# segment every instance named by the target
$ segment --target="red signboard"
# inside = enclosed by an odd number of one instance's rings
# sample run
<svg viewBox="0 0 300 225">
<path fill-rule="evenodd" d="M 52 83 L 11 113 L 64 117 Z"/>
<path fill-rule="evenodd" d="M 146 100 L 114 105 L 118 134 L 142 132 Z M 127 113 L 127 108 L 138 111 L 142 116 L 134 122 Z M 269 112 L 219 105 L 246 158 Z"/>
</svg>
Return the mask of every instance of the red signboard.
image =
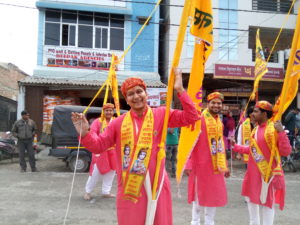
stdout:
<svg viewBox="0 0 300 225">
<path fill-rule="evenodd" d="M 235 79 L 255 80 L 254 79 L 254 66 L 237 65 L 219 64 L 215 64 L 215 69 L 214 78 Z M 278 68 L 268 67 L 268 73 L 267 73 L 263 76 L 262 80 L 267 81 L 283 81 L 284 77 L 284 71 L 282 68 Z"/>
</svg>

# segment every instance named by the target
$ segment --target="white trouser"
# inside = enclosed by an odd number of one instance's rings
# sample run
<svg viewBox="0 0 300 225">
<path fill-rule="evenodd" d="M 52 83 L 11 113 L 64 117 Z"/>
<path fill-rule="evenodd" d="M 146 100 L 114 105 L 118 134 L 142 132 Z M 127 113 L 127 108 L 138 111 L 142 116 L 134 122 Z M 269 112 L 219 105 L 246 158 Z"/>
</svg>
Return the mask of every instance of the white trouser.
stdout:
<svg viewBox="0 0 300 225">
<path fill-rule="evenodd" d="M 204 225 L 214 225 L 214 219 L 216 212 L 216 207 L 204 207 L 199 205 L 197 201 L 193 201 L 192 216 L 192 218 L 191 225 L 200 225 L 200 218 L 201 212 L 204 212 Z"/>
<path fill-rule="evenodd" d="M 250 225 L 260 225 L 260 224 L 259 205 L 255 204 L 250 202 L 249 198 L 246 197 L 246 199 L 248 207 L 250 223 Z M 274 207 L 270 208 L 265 206 L 262 206 L 262 213 L 263 221 L 263 225 L 273 225 L 275 211 Z"/>
<path fill-rule="evenodd" d="M 110 170 L 110 171 L 104 174 L 101 174 L 98 169 L 96 164 L 95 163 L 93 170 L 92 175 L 88 178 L 85 189 L 86 191 L 86 193 L 91 193 L 94 189 L 96 185 L 101 178 L 102 176 L 102 194 L 110 194 L 111 189 L 113 181 L 115 175 L 115 171 L 114 170 Z"/>
</svg>

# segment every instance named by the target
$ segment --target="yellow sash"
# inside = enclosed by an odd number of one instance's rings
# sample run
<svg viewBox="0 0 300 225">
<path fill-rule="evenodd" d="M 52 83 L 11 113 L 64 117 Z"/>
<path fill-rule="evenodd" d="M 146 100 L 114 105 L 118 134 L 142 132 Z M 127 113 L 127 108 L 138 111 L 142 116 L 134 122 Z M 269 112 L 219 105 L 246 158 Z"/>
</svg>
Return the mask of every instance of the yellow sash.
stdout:
<svg viewBox="0 0 300 225">
<path fill-rule="evenodd" d="M 110 122 L 115 118 L 113 116 L 109 122 L 108 124 L 107 121 L 105 118 L 100 117 L 99 119 L 100 123 L 100 133 L 103 133 L 106 128 Z M 115 148 L 115 144 L 114 146 L 107 149 L 107 151 L 112 150 L 116 149 Z"/>
<path fill-rule="evenodd" d="M 217 174 L 221 172 L 227 172 L 228 170 L 227 166 L 226 159 L 225 147 L 223 137 L 223 125 L 218 115 L 216 120 L 212 115 L 211 115 L 207 109 L 205 110 L 204 110 L 202 115 L 204 116 L 209 145 L 211 153 L 213 168 L 214 173 Z"/>
<path fill-rule="evenodd" d="M 247 118 L 242 124 L 242 145 L 248 146 L 250 145 L 251 137 L 251 127 L 250 118 Z M 247 163 L 249 159 L 249 154 L 243 154 L 243 159 L 245 163 Z"/>
<path fill-rule="evenodd" d="M 152 111 L 149 106 L 143 122 L 141 130 L 140 130 L 137 142 L 135 144 L 134 133 L 135 129 L 134 128 L 135 124 L 132 120 L 130 112 L 126 113 L 123 121 L 121 127 L 121 142 L 122 170 L 122 177 L 124 192 L 124 198 L 132 201 L 137 202 L 140 195 L 140 191 L 144 181 L 148 169 L 152 148 L 153 134 L 154 120 Z"/>
<path fill-rule="evenodd" d="M 268 120 L 267 125 L 267 126 L 265 130 L 264 137 L 271 153 L 271 150 L 275 151 L 275 158 L 277 162 L 277 166 L 272 170 L 272 175 L 283 175 L 283 173 L 280 164 L 280 157 L 278 157 L 278 153 L 277 140 L 275 132 L 274 123 Z M 255 127 L 252 132 L 251 145 L 250 152 L 260 172 L 264 179 L 265 180 L 267 174 L 268 166 L 269 168 L 269 163 L 264 156 L 260 148 L 257 143 L 255 136 L 255 135 L 257 131 L 257 127 Z"/>
</svg>

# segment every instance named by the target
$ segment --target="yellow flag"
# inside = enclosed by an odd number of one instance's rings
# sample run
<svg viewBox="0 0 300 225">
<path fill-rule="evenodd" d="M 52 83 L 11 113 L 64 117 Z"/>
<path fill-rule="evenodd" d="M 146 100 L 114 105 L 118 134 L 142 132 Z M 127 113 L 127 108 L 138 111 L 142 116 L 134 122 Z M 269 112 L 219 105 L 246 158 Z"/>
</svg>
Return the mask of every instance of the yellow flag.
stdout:
<svg viewBox="0 0 300 225">
<path fill-rule="evenodd" d="M 297 22 L 296 27 L 294 34 L 291 51 L 290 52 L 290 57 L 289 59 L 285 77 L 282 90 L 279 98 L 274 107 L 274 114 L 273 121 L 280 120 L 282 115 L 289 106 L 295 97 L 298 91 L 298 81 L 300 78 L 300 14 L 298 14 Z M 300 6 L 298 12 L 300 12 Z"/>
<path fill-rule="evenodd" d="M 118 83 L 115 68 L 114 68 L 111 75 L 112 94 L 113 98 L 114 98 L 114 102 L 116 110 L 117 115 L 120 116 L 120 105 L 119 100 Z M 118 57 L 117 56 L 113 56 L 115 57 L 114 60 L 114 64 L 116 65 L 118 61 Z"/>
<path fill-rule="evenodd" d="M 254 73 L 255 77 L 253 91 L 251 95 L 251 99 L 254 100 L 256 95 L 258 91 L 258 88 L 259 82 L 264 75 L 265 74 L 268 72 L 267 65 L 260 40 L 260 34 L 259 29 L 257 29 L 256 40 L 256 52 L 255 66 Z"/>
<path fill-rule="evenodd" d="M 203 1 L 199 0 L 192 0 L 192 4 L 190 12 L 190 16 L 192 19 L 190 33 L 196 37 L 205 41 L 206 46 L 205 44 L 206 49 L 205 54 L 205 59 L 206 61 L 212 51 L 213 35 L 213 21 L 212 8 L 212 4 L 210 0 Z"/>
<path fill-rule="evenodd" d="M 193 21 L 191 24 L 191 34 L 195 36 L 195 40 L 194 53 L 191 71 L 189 81 L 187 93 L 191 98 L 200 114 L 202 107 L 202 86 L 204 75 L 204 66 L 205 62 L 208 58 L 212 50 L 213 36 L 213 19 L 212 14 L 211 1 L 206 1 L 194 0 L 191 9 L 191 14 Z M 197 141 L 201 131 L 201 123 L 199 119 L 194 125 L 187 127 L 182 128 L 179 142 L 178 151 L 178 157 L 176 174 L 176 178 L 178 183 L 180 182 L 185 165 L 188 159 L 190 154 L 194 147 Z"/>
</svg>

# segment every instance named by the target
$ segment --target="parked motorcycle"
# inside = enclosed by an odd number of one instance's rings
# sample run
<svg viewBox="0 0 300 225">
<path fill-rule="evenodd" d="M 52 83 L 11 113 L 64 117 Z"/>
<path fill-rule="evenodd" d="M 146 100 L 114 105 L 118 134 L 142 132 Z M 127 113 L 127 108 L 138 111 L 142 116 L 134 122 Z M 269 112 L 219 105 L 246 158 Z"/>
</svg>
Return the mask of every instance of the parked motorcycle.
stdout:
<svg viewBox="0 0 300 225">
<path fill-rule="evenodd" d="M 6 132 L 5 135 L 4 133 L 0 139 L 0 160 L 7 159 L 11 159 L 12 162 L 13 158 L 14 157 L 18 156 L 18 154 L 16 146 L 16 140 L 11 133 L 12 132 Z"/>
<path fill-rule="evenodd" d="M 289 134 L 289 139 L 291 140 L 292 144 L 292 151 L 290 155 L 286 157 L 282 157 L 282 167 L 284 171 L 295 172 L 297 171 L 297 169 L 295 165 L 295 161 L 300 160 L 300 135 L 294 136 L 290 136 Z"/>
</svg>

